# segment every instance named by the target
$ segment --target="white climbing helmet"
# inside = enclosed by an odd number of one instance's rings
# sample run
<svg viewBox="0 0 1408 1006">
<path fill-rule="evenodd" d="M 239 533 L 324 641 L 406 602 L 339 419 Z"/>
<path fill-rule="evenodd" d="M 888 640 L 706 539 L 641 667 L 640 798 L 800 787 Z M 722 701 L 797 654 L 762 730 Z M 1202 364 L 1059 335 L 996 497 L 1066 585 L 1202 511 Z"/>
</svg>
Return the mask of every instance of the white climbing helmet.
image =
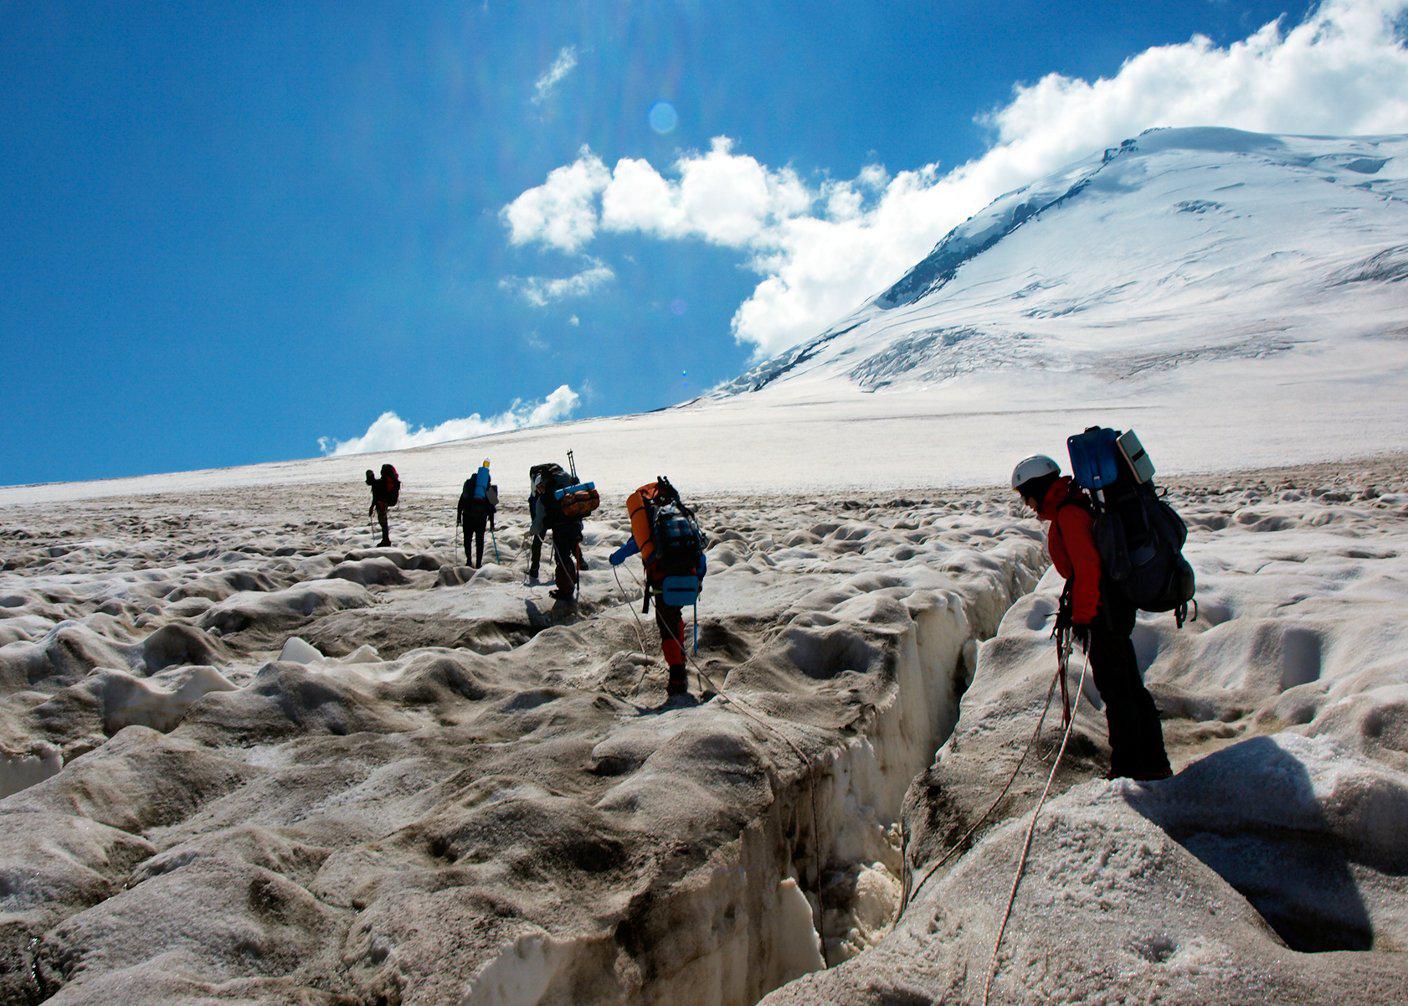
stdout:
<svg viewBox="0 0 1408 1006">
<path fill-rule="evenodd" d="M 1011 485 L 1014 490 L 1034 479 L 1049 475 L 1058 475 L 1060 471 L 1059 465 L 1050 457 L 1043 455 L 1036 455 L 1027 458 L 1018 463 L 1012 473 Z"/>
</svg>

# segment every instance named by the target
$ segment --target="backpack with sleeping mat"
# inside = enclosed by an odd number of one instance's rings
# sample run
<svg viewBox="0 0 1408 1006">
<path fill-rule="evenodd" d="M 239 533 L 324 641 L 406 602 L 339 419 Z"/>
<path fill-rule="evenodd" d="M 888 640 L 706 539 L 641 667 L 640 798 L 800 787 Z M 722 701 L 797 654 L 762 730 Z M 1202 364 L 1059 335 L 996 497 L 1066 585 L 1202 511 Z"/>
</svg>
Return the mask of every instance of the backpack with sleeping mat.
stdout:
<svg viewBox="0 0 1408 1006">
<path fill-rule="evenodd" d="M 1154 466 L 1132 430 L 1125 432 L 1092 426 L 1067 440 L 1074 482 L 1087 491 L 1094 511 L 1093 534 L 1104 574 L 1138 609 L 1151 612 L 1172 611 L 1180 628 L 1188 616 L 1188 605 L 1193 602 L 1196 617 L 1194 570 L 1181 553 L 1187 538 L 1187 526 L 1153 483 Z"/>
<path fill-rule="evenodd" d="M 576 474 L 574 460 L 569 452 L 572 468 L 570 472 L 557 463 L 547 463 L 533 466 L 530 470 L 530 480 L 536 485 L 540 479 L 547 489 L 541 498 L 546 526 L 551 527 L 582 519 L 599 509 L 600 496 L 592 482 L 583 483 Z"/>
<path fill-rule="evenodd" d="M 460 501 L 461 509 L 472 514 L 488 513 L 496 511 L 498 499 L 498 487 L 492 483 L 487 458 L 472 477 L 464 482 Z"/>
</svg>

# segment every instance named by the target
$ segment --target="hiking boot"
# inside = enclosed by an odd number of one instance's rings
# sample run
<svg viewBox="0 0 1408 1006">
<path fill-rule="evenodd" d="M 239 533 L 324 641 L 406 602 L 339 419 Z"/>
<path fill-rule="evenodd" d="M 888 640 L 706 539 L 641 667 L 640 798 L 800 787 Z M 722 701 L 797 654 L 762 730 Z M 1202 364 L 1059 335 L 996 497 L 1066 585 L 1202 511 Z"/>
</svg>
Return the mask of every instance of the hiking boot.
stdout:
<svg viewBox="0 0 1408 1006">
<path fill-rule="evenodd" d="M 1138 782 L 1146 782 L 1157 781 L 1169 778 L 1173 775 L 1171 768 L 1166 766 L 1161 768 L 1147 771 L 1129 771 L 1125 770 L 1119 771 L 1111 770 L 1105 774 L 1104 778 L 1108 781 L 1112 781 L 1120 779 L 1127 779 Z"/>
<path fill-rule="evenodd" d="M 1165 766 L 1161 768 L 1146 772 L 1140 772 L 1132 773 L 1128 776 L 1135 781 L 1142 782 L 1148 782 L 1157 781 L 1170 778 L 1173 774 L 1170 767 Z"/>
<path fill-rule="evenodd" d="M 388 537 L 383 537 L 379 542 L 377 547 L 391 547 L 391 542 Z"/>
<path fill-rule="evenodd" d="M 667 695 L 672 696 L 688 694 L 688 686 L 686 669 L 684 665 L 671 665 L 669 669 L 669 676 L 667 684 Z"/>
<path fill-rule="evenodd" d="M 549 596 L 558 601 L 563 602 L 571 602 L 575 600 L 575 596 L 573 592 L 561 592 L 555 588 L 548 591 Z"/>
</svg>

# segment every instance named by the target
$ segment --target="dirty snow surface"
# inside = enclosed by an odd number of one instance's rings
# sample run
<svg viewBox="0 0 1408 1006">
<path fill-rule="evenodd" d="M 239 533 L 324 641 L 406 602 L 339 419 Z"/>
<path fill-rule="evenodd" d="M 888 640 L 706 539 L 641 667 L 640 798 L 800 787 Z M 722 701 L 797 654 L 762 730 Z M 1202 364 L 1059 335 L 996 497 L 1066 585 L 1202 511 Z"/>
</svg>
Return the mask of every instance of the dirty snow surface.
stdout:
<svg viewBox="0 0 1408 1006">
<path fill-rule="evenodd" d="M 454 497 L 408 493 L 393 517 L 394 549 L 370 549 L 362 492 L 294 482 L 248 493 L 198 491 L 9 507 L 0 570 L 0 1002 L 220 1002 L 547 1004 L 624 1003 L 907 1003 L 978 1000 L 1029 811 L 1045 778 L 1061 717 L 1053 715 L 1011 791 L 956 856 L 947 848 L 983 814 L 1027 742 L 1052 676 L 1048 633 L 1055 597 L 1036 524 L 996 489 L 785 496 L 702 494 L 697 500 L 711 544 L 691 700 L 668 705 L 653 619 L 640 624 L 637 584 L 623 566 L 620 589 L 604 557 L 625 535 L 625 510 L 613 499 L 588 524 L 582 606 L 555 610 L 543 586 L 525 583 L 521 505 L 501 509 L 501 563 L 467 570 L 450 535 Z M 1178 632 L 1168 617 L 1144 617 L 1136 635 L 1179 775 L 1151 785 L 1103 781 L 1103 717 L 1086 700 L 1036 836 L 992 982 L 994 1001 L 1396 1001 L 1408 986 L 1408 487 L 1401 458 L 1174 481 L 1201 581 L 1201 618 Z"/>
</svg>

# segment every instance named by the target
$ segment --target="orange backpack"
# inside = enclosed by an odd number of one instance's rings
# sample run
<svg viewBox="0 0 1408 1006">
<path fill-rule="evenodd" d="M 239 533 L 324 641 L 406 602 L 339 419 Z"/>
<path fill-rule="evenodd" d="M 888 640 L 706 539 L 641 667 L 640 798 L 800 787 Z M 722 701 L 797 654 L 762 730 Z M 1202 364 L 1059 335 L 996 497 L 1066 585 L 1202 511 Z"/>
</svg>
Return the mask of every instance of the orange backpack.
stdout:
<svg viewBox="0 0 1408 1006">
<path fill-rule="evenodd" d="M 627 507 L 630 518 L 632 535 L 639 549 L 643 564 L 649 570 L 655 547 L 652 532 L 652 509 L 657 503 L 660 497 L 659 482 L 652 482 L 640 487 L 628 497 Z"/>
</svg>

